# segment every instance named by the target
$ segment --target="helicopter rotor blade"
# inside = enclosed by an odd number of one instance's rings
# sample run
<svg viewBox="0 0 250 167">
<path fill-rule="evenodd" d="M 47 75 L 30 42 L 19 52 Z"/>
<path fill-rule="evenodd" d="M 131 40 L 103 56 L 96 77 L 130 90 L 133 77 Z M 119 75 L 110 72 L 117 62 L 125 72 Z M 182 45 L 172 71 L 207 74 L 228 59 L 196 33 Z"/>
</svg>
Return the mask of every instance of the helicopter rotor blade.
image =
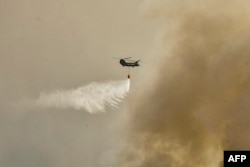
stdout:
<svg viewBox="0 0 250 167">
<path fill-rule="evenodd" d="M 122 58 L 125 59 L 129 59 L 133 57 L 128 57 L 126 58 Z"/>
</svg>

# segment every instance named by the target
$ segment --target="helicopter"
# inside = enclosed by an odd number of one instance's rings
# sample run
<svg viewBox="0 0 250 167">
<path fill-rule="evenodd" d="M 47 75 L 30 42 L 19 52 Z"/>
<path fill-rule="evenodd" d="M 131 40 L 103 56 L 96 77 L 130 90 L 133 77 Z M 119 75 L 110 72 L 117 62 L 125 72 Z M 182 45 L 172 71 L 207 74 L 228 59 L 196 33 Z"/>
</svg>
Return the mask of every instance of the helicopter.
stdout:
<svg viewBox="0 0 250 167">
<path fill-rule="evenodd" d="M 140 66 L 139 61 L 141 60 L 135 60 L 137 61 L 133 60 L 127 60 L 131 58 L 132 57 L 122 58 L 116 58 L 112 57 L 115 59 L 120 59 L 120 61 L 119 61 L 122 66 L 125 67 L 123 66 L 127 67 L 134 67 L 132 68 Z M 129 70 L 128 79 L 130 79 L 130 70 Z M 127 68 L 129 69 L 131 68 Z"/>
<path fill-rule="evenodd" d="M 120 63 L 124 68 L 124 66 L 131 67 L 136 67 L 140 66 L 139 61 L 141 60 L 134 61 L 136 60 L 127 60 L 131 58 L 132 57 L 128 57 L 126 58 L 121 58 L 119 62 L 120 62 Z"/>
</svg>

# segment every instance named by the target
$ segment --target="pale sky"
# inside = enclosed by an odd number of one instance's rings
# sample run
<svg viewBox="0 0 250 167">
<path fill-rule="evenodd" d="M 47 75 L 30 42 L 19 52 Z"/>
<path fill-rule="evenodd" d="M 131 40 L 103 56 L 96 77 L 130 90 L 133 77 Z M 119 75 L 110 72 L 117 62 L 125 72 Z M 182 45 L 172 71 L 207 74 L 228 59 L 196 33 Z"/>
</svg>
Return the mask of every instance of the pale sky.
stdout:
<svg viewBox="0 0 250 167">
<path fill-rule="evenodd" d="M 132 57 L 146 60 L 154 40 L 156 23 L 155 21 L 145 17 L 140 7 L 142 1 L 110 0 L 105 1 L 99 0 L 64 0 L 60 1 L 52 0 L 37 1 L 29 0 L 0 0 L 0 7 L 0 93 L 0 131 L 1 135 L 0 142 L 0 167 L 46 167 L 66 167 L 70 166 L 79 167 L 94 167 L 105 166 L 106 161 L 112 161 L 113 155 L 122 140 L 120 133 L 119 125 L 126 110 L 124 103 L 119 108 L 104 114 L 90 115 L 84 111 L 47 109 L 43 109 L 28 107 L 21 104 L 23 99 L 37 98 L 40 92 L 61 89 L 71 89 L 93 81 L 102 81 L 126 79 L 128 70 L 122 68 L 113 57 Z M 140 80 L 139 69 L 134 69 L 132 76 L 138 78 L 133 81 Z M 147 70 L 147 60 L 146 62 L 143 69 Z"/>
</svg>

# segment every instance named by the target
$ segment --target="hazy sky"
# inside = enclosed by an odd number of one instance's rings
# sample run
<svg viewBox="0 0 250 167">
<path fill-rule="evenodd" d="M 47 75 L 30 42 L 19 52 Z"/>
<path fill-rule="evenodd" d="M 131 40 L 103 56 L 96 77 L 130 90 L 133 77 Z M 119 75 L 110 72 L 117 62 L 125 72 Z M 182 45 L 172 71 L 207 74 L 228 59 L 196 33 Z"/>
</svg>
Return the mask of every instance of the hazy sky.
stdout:
<svg viewBox="0 0 250 167">
<path fill-rule="evenodd" d="M 0 142 L 0 167 L 7 167 L 46 167 L 60 167 L 64 166 L 85 167 L 93 167 L 106 166 L 105 163 L 112 163 L 116 149 L 122 141 L 119 131 L 114 127 L 119 127 L 119 122 L 125 114 L 124 104 L 118 109 L 99 115 L 91 115 L 83 111 L 46 109 L 32 108 L 21 104 L 23 100 L 29 98 L 37 98 L 40 92 L 61 89 L 71 89 L 93 81 L 100 81 L 127 79 L 127 70 L 120 67 L 117 61 L 111 57 L 132 57 L 145 60 L 154 40 L 156 23 L 152 20 L 144 17 L 140 7 L 141 1 L 109 0 L 105 1 L 97 0 L 64 0 L 60 1 L 52 0 L 37 1 L 29 0 L 0 0 L 0 7 L 0 92 L 0 131 L 1 135 Z M 138 69 L 132 72 L 134 77 L 140 80 Z"/>
</svg>

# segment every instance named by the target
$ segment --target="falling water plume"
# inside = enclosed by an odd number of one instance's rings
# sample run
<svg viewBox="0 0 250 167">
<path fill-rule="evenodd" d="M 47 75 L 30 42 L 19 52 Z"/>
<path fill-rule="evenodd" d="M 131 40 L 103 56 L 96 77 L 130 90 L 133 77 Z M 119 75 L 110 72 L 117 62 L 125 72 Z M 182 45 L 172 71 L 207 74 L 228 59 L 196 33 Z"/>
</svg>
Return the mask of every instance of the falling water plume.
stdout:
<svg viewBox="0 0 250 167">
<path fill-rule="evenodd" d="M 126 80 L 116 81 L 112 81 L 101 83 L 97 82 L 93 82 L 87 85 L 70 90 L 58 90 L 51 93 L 41 93 L 39 97 L 36 101 L 38 105 L 46 107 L 67 108 L 72 108 L 78 110 L 84 109 L 90 113 L 104 112 L 107 106 L 112 107 L 117 107 L 120 102 L 124 99 L 126 95 L 129 91 L 130 85 L 130 79 Z"/>
</svg>

